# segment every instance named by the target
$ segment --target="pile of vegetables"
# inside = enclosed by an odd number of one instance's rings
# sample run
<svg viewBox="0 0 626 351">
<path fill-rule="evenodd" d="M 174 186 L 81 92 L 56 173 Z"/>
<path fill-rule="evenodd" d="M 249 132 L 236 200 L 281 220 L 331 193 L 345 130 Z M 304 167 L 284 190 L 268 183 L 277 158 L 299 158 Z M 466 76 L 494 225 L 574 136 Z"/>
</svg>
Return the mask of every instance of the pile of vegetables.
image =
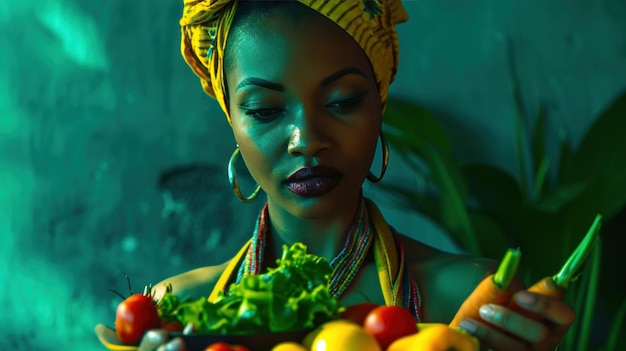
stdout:
<svg viewBox="0 0 626 351">
<path fill-rule="evenodd" d="M 271 351 L 351 351 L 396 351 L 429 345 L 439 339 L 450 340 L 449 345 L 464 343 L 470 347 L 459 350 L 475 350 L 472 338 L 445 325 L 430 326 L 419 331 L 412 314 L 406 309 L 396 306 L 381 306 L 371 303 L 365 303 L 344 307 L 329 294 L 328 284 L 332 269 L 325 258 L 306 253 L 306 248 L 303 244 L 297 243 L 289 247 L 284 246 L 282 257 L 276 261 L 277 265 L 264 274 L 244 276 L 239 283 L 233 284 L 212 303 L 205 296 L 192 301 L 189 297 L 182 299 L 173 294 L 171 285 L 160 301 L 153 301 L 149 285 L 143 294 L 134 294 L 124 300 L 118 307 L 115 325 L 119 340 L 127 344 L 137 344 L 148 329 L 175 326 L 171 331 L 181 331 L 183 326 L 192 324 L 195 333 L 226 334 L 247 334 L 312 329 L 306 338 L 299 343 L 276 340 L 276 345 Z M 249 351 L 245 346 L 218 342 L 207 346 L 204 351 Z"/>
<path fill-rule="evenodd" d="M 231 285 L 226 294 L 221 294 L 215 302 L 209 302 L 206 297 L 201 297 L 196 300 L 182 300 L 172 294 L 165 294 L 159 304 L 159 314 L 162 319 L 176 321 L 183 325 L 192 324 L 196 333 L 235 334 L 247 334 L 265 332 L 277 332 L 312 328 L 325 322 L 339 317 L 340 303 L 329 294 L 328 283 L 332 271 L 328 262 L 325 258 L 306 253 L 306 246 L 298 242 L 290 247 L 284 246 L 281 258 L 276 261 L 277 267 L 268 269 L 267 273 L 255 275 L 245 275 L 240 282 Z"/>
<path fill-rule="evenodd" d="M 420 323 L 416 324 L 413 315 L 405 308 L 398 306 L 380 306 L 370 303 L 362 303 L 349 306 L 342 312 L 340 319 L 325 323 L 307 335 L 301 343 L 289 342 L 279 342 L 270 351 L 398 351 L 421 350 L 441 350 L 478 351 L 479 347 L 477 340 L 459 328 L 452 328 L 445 324 L 437 323 Z"/>
<path fill-rule="evenodd" d="M 172 324 L 179 328 L 192 323 L 196 333 L 227 334 L 249 334 L 313 329 L 301 343 L 279 341 L 272 351 L 395 351 L 429 349 L 435 346 L 460 350 L 475 351 L 479 349 L 478 341 L 459 328 L 460 321 L 466 318 L 479 319 L 478 308 L 488 303 L 507 305 L 522 312 L 511 300 L 510 284 L 516 273 L 521 257 L 519 249 L 508 249 L 496 272 L 485 278 L 463 304 L 450 324 L 416 324 L 409 310 L 396 306 L 380 306 L 370 303 L 365 303 L 344 307 L 329 294 L 328 286 L 331 270 L 328 261 L 324 258 L 306 253 L 306 247 L 298 242 L 290 247 L 283 247 L 283 255 L 277 262 L 277 268 L 271 268 L 264 274 L 244 276 L 239 283 L 232 284 L 226 294 L 220 294 L 215 302 L 209 302 L 205 296 L 195 300 L 181 299 L 171 293 L 171 287 L 157 304 L 148 293 L 131 295 L 117 307 L 116 333 L 121 342 L 136 344 L 146 330 L 158 327 L 165 328 Z M 562 299 L 568 285 L 576 276 L 597 239 L 600 220 L 599 216 L 581 243 L 557 275 L 544 278 L 529 288 L 529 291 Z M 219 342 L 208 346 L 204 351 L 249 351 L 243 346 Z M 527 315 L 532 318 L 539 316 Z"/>
</svg>

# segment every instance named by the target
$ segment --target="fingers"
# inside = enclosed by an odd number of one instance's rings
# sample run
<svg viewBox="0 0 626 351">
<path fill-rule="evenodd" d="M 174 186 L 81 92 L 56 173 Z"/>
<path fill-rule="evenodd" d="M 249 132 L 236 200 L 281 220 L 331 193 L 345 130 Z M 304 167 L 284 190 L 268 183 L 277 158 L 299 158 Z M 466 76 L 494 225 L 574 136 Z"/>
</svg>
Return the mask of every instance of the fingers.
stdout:
<svg viewBox="0 0 626 351">
<path fill-rule="evenodd" d="M 138 351 L 152 351 L 167 341 L 169 337 L 167 331 L 159 329 L 157 330 L 151 330 L 145 333 L 141 341 Z"/>
<path fill-rule="evenodd" d="M 146 332 L 137 351 L 183 351 L 187 349 L 184 341 L 182 338 L 178 337 L 169 340 L 169 336 L 168 331 L 161 329 L 156 329 Z M 187 335 L 194 332 L 194 325 L 190 323 L 185 326 L 181 334 Z"/>
<path fill-rule="evenodd" d="M 486 322 L 520 338 L 532 343 L 537 343 L 546 339 L 550 331 L 542 322 L 532 319 L 518 313 L 516 313 L 505 307 L 492 304 L 488 304 L 480 307 L 479 312 L 481 318 Z"/>
<path fill-rule="evenodd" d="M 481 350 L 488 350 L 527 351 L 532 350 L 529 344 L 500 330 L 496 329 L 484 322 L 471 319 L 465 319 L 460 322 L 460 327 L 465 330 L 470 334 L 480 340 Z"/>
<path fill-rule="evenodd" d="M 160 346 L 155 350 L 158 351 L 184 351 L 185 347 L 183 339 L 179 337 L 176 337 L 170 341 L 166 344 Z"/>
<path fill-rule="evenodd" d="M 183 334 L 187 335 L 191 334 L 195 331 L 194 329 L 194 325 L 192 323 L 188 323 L 184 328 L 182 332 Z"/>
<path fill-rule="evenodd" d="M 110 343 L 119 343 L 119 342 L 116 335 L 114 330 L 102 324 L 97 324 L 94 329 L 94 330 L 96 334 L 100 339 Z"/>
<path fill-rule="evenodd" d="M 560 342 L 574 320 L 575 314 L 572 308 L 561 300 L 538 294 L 522 291 L 515 294 L 513 298 L 520 308 L 516 309 L 493 304 L 487 304 L 480 307 L 479 312 L 481 320 L 465 319 L 459 326 L 481 340 L 481 346 L 485 345 L 496 350 L 553 350 Z"/>
<path fill-rule="evenodd" d="M 575 312 L 569 305 L 560 300 L 545 296 L 540 294 L 532 293 L 525 291 L 520 291 L 513 296 L 515 303 L 519 306 L 532 314 L 537 315 L 557 326 L 563 327 L 567 329 L 573 322 L 575 317 Z"/>
<path fill-rule="evenodd" d="M 185 346 L 184 341 L 179 337 L 173 339 L 168 341 L 168 332 L 164 330 L 149 330 L 144 336 L 139 347 L 138 351 L 185 351 Z"/>
</svg>

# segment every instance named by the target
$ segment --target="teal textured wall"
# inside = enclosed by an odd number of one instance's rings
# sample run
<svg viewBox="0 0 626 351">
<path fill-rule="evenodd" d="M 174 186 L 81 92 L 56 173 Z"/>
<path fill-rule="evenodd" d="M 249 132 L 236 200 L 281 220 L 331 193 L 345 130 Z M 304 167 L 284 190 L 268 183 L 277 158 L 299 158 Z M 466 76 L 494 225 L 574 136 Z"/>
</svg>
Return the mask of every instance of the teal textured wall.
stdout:
<svg viewBox="0 0 626 351">
<path fill-rule="evenodd" d="M 92 331 L 96 322 L 112 324 L 117 298 L 107 289 L 128 290 L 122 272 L 129 273 L 136 291 L 146 284 L 192 267 L 224 261 L 249 234 L 260 203 L 240 205 L 229 190 L 224 167 L 235 145 L 230 131 L 216 103 L 205 96 L 179 54 L 179 2 L 133 1 L 21 0 L 0 2 L 0 226 L 0 350 L 102 350 Z M 459 159 L 495 163 L 514 172 L 514 107 L 510 91 L 505 40 L 513 44 L 525 107 L 532 111 L 545 102 L 551 127 L 578 142 L 599 111 L 626 86 L 626 2 L 621 0 L 585 1 L 495 1 L 425 0 L 404 2 L 412 19 L 399 27 L 401 39 L 401 68 L 390 94 L 409 98 L 438 112 L 454 140 Z M 445 249 L 456 249 L 432 223 L 389 206 L 382 208 L 392 225 Z M 390 179 L 402 175 L 403 167 L 391 157 Z M 379 192 L 368 186 L 368 195 L 379 197 Z"/>
</svg>

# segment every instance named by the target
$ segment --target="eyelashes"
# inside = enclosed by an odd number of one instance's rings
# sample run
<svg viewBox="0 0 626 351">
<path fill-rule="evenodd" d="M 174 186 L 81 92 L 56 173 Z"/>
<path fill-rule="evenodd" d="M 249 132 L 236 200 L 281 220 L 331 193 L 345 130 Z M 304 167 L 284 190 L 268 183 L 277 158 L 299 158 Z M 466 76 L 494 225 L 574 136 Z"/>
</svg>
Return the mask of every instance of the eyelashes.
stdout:
<svg viewBox="0 0 626 351">
<path fill-rule="evenodd" d="M 276 118 L 285 111 L 279 108 L 271 107 L 265 107 L 257 108 L 246 106 L 240 105 L 239 107 L 242 109 L 245 115 L 253 118 L 256 120 L 263 122 L 267 122 L 272 120 Z"/>
<path fill-rule="evenodd" d="M 347 114 L 352 112 L 357 109 L 363 100 L 366 94 L 362 93 L 350 97 L 338 99 L 326 105 L 327 108 L 333 110 L 338 113 L 343 114 Z"/>
<path fill-rule="evenodd" d="M 279 117 L 287 112 L 284 107 L 270 106 L 254 106 L 254 104 L 240 104 L 239 108 L 243 111 L 245 115 L 261 122 L 269 122 Z M 344 98 L 338 98 L 324 106 L 329 113 L 336 115 L 348 115 L 358 110 L 367 93 L 360 93 L 355 95 Z"/>
</svg>

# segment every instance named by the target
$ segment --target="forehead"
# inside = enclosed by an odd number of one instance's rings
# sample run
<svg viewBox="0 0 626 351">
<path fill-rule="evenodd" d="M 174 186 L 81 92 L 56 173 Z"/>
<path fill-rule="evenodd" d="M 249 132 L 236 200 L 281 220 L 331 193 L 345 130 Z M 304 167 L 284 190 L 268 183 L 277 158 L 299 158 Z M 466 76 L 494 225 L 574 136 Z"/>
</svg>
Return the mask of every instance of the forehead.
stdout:
<svg viewBox="0 0 626 351">
<path fill-rule="evenodd" d="M 282 80 L 287 76 L 310 77 L 323 76 L 349 66 L 357 68 L 370 75 L 374 79 L 369 60 L 358 44 L 344 30 L 328 19 L 303 5 L 305 15 L 293 16 L 287 12 L 277 11 L 262 17 L 249 20 L 246 24 L 233 29 L 231 35 L 235 38 L 230 48 L 232 61 L 228 66 L 227 76 L 238 76 L 242 79 L 248 76 L 257 76 L 270 80 Z"/>
</svg>

